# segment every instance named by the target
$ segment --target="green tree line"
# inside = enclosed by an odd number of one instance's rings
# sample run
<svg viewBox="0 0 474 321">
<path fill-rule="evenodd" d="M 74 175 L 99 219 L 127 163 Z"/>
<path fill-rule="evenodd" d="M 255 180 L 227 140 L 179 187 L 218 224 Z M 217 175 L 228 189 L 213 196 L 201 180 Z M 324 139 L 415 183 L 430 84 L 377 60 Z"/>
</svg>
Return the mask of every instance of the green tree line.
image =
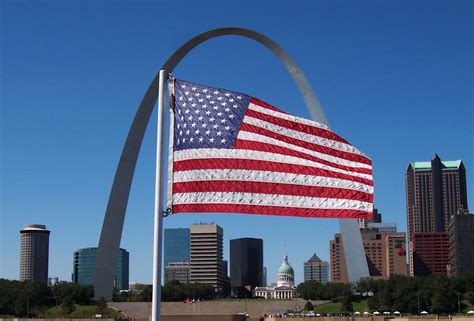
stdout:
<svg viewBox="0 0 474 321">
<path fill-rule="evenodd" d="M 74 310 L 74 304 L 86 305 L 94 303 L 93 299 L 94 293 L 92 285 L 81 285 L 73 283 L 61 282 L 51 286 L 46 285 L 45 283 L 33 281 L 12 281 L 4 279 L 0 279 L 0 315 L 13 315 L 21 317 L 38 315 L 43 310 L 50 307 L 60 306 L 65 316 Z"/>
<path fill-rule="evenodd" d="M 297 288 L 298 294 L 305 299 L 320 300 L 329 300 L 342 303 L 342 312 L 352 312 L 352 301 L 367 299 L 369 307 L 372 311 L 398 311 L 404 313 L 417 314 L 422 311 L 438 314 L 449 314 L 461 311 L 468 305 L 474 305 L 474 273 L 458 277 L 436 276 L 416 277 L 394 276 L 387 280 L 380 280 L 366 279 L 354 284 L 344 284 L 330 283 L 322 284 L 315 281 L 309 281 L 299 284 Z"/>
</svg>

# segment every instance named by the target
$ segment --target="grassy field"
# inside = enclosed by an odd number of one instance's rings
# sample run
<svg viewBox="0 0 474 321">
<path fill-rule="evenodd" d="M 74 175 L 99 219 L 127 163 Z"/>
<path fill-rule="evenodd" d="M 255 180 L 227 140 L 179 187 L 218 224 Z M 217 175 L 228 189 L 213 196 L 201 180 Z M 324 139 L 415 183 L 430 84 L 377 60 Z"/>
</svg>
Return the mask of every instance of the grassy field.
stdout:
<svg viewBox="0 0 474 321">
<path fill-rule="evenodd" d="M 335 303 L 331 302 L 326 304 L 316 306 L 314 311 L 323 315 L 327 314 L 338 313 L 340 312 L 341 304 L 342 303 Z"/>
<path fill-rule="evenodd" d="M 341 303 L 335 303 L 331 302 L 326 304 L 320 305 L 314 308 L 317 313 L 324 314 L 328 314 L 339 313 L 341 308 Z M 362 313 L 369 310 L 369 308 L 366 300 L 365 300 L 357 302 L 353 302 L 353 312 L 358 311 Z"/>
<path fill-rule="evenodd" d="M 358 312 L 362 313 L 366 311 L 369 311 L 369 307 L 367 301 L 368 300 L 364 300 L 357 302 L 353 302 L 353 310 L 354 312 L 358 311 Z"/>
</svg>

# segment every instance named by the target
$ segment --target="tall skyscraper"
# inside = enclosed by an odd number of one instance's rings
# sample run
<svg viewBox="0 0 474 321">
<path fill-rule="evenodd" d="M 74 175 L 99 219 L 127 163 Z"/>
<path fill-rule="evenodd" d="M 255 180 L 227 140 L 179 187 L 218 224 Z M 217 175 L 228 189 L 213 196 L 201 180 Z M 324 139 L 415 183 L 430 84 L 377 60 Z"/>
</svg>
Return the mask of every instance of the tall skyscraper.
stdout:
<svg viewBox="0 0 474 321">
<path fill-rule="evenodd" d="M 450 218 L 459 211 L 468 210 L 467 202 L 466 171 L 462 160 L 450 161 L 443 161 L 436 154 L 430 162 L 410 162 L 406 174 L 407 221 L 410 249 L 409 253 L 410 275 L 443 274 L 447 273 L 446 265 L 448 252 L 447 233 Z"/>
<path fill-rule="evenodd" d="M 223 230 L 218 224 L 192 224 L 190 231 L 190 256 L 191 270 L 190 279 L 191 283 L 203 283 L 212 285 L 216 290 L 218 292 L 222 292 L 226 286 L 226 278 L 223 270 Z"/>
<path fill-rule="evenodd" d="M 406 256 L 406 246 L 405 233 L 381 232 L 374 230 L 361 229 L 361 233 L 368 265 L 370 277 L 374 279 L 387 279 L 394 275 L 407 275 Z M 335 235 L 335 239 L 330 241 L 331 269 L 331 282 L 347 283 L 349 282 L 343 244 L 340 233 Z"/>
<path fill-rule="evenodd" d="M 467 212 L 469 211 L 460 211 L 457 215 L 453 215 L 450 220 L 448 228 L 449 256 L 449 261 L 448 274 L 451 276 L 457 276 L 468 273 L 474 273 L 474 215 Z"/>
<path fill-rule="evenodd" d="M 32 224 L 27 224 L 20 232 L 20 281 L 27 280 L 31 280 L 40 281 L 46 283 L 48 282 L 48 271 L 49 249 L 49 239 L 50 231 L 46 229 L 46 225 Z"/>
<path fill-rule="evenodd" d="M 167 229 L 164 229 L 164 265 L 167 266 L 171 262 L 190 262 L 190 232 L 189 228 L 171 228 Z"/>
<path fill-rule="evenodd" d="M 327 261 L 323 261 L 314 253 L 312 257 L 308 261 L 304 262 L 304 281 L 314 280 L 320 283 L 327 283 L 329 280 L 329 264 Z"/>
<path fill-rule="evenodd" d="M 247 238 L 241 238 L 239 239 L 230 240 L 230 270 L 231 286 L 234 287 L 251 285 L 253 289 L 258 286 L 263 286 L 263 239 Z"/>
<path fill-rule="evenodd" d="M 451 216 L 457 214 L 458 210 L 468 210 L 467 198 L 466 175 L 465 168 L 462 160 L 450 161 L 443 161 L 436 154 L 430 162 L 411 162 L 408 167 L 406 174 L 407 218 L 408 231 L 409 235 L 420 232 L 445 232 Z"/>
<path fill-rule="evenodd" d="M 91 280 L 94 268 L 97 251 L 96 246 L 91 248 L 87 248 L 79 249 L 74 252 L 72 281 L 75 283 L 84 284 L 92 284 L 92 280 Z M 128 290 L 129 282 L 129 252 L 124 249 L 120 249 L 116 264 L 115 275 L 115 287 L 119 290 Z"/>
</svg>

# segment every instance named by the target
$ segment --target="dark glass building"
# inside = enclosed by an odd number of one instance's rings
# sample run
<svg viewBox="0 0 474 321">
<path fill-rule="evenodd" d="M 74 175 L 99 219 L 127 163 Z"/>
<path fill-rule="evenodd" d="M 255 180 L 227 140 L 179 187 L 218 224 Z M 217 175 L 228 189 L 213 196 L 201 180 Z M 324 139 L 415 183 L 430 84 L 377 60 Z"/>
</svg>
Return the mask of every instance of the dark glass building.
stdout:
<svg viewBox="0 0 474 321">
<path fill-rule="evenodd" d="M 457 276 L 469 273 L 474 273 L 474 214 L 469 214 L 467 210 L 463 211 L 459 211 L 458 215 L 453 215 L 450 220 L 448 228 L 449 256 L 449 260 L 448 275 L 453 276 Z"/>
<path fill-rule="evenodd" d="M 230 240 L 230 275 L 232 288 L 240 286 L 252 285 L 252 288 L 264 285 L 263 276 L 263 239 L 247 238 L 241 238 L 239 239 Z"/>
<path fill-rule="evenodd" d="M 94 270 L 95 260 L 97 252 L 97 247 L 93 248 L 87 248 L 79 249 L 74 252 L 72 281 L 75 283 L 84 284 L 92 284 L 92 275 Z M 128 290 L 129 284 L 129 252 L 120 248 L 115 271 L 115 287 L 119 290 Z"/>
<path fill-rule="evenodd" d="M 171 228 L 169 229 L 164 229 L 164 266 L 167 266 L 171 262 L 190 262 L 190 228 Z"/>
<path fill-rule="evenodd" d="M 20 281 L 27 280 L 41 281 L 42 282 L 47 283 L 48 279 L 48 269 L 49 247 L 49 239 L 50 231 L 46 229 L 46 225 L 30 224 L 24 227 L 20 232 Z"/>
</svg>

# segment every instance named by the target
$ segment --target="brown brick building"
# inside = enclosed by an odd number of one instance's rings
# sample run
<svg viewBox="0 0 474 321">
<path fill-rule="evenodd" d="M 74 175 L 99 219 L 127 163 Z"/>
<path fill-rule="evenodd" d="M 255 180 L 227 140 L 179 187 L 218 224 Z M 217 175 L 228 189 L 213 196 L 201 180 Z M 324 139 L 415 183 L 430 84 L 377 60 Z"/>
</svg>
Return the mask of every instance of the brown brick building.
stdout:
<svg viewBox="0 0 474 321">
<path fill-rule="evenodd" d="M 407 275 L 406 260 L 406 246 L 405 233 L 397 232 L 380 232 L 376 230 L 364 229 L 361 232 L 368 265 L 371 278 L 378 279 L 387 279 L 392 275 Z M 331 277 L 332 282 L 349 283 L 343 245 L 340 232 L 335 235 L 335 239 L 330 241 Z"/>
<path fill-rule="evenodd" d="M 448 234 L 445 232 L 427 232 L 425 233 L 415 233 L 411 236 L 410 261 L 410 276 L 419 275 L 429 275 L 433 274 L 440 275 L 447 275 L 447 267 L 449 263 L 449 257 Z"/>
</svg>

